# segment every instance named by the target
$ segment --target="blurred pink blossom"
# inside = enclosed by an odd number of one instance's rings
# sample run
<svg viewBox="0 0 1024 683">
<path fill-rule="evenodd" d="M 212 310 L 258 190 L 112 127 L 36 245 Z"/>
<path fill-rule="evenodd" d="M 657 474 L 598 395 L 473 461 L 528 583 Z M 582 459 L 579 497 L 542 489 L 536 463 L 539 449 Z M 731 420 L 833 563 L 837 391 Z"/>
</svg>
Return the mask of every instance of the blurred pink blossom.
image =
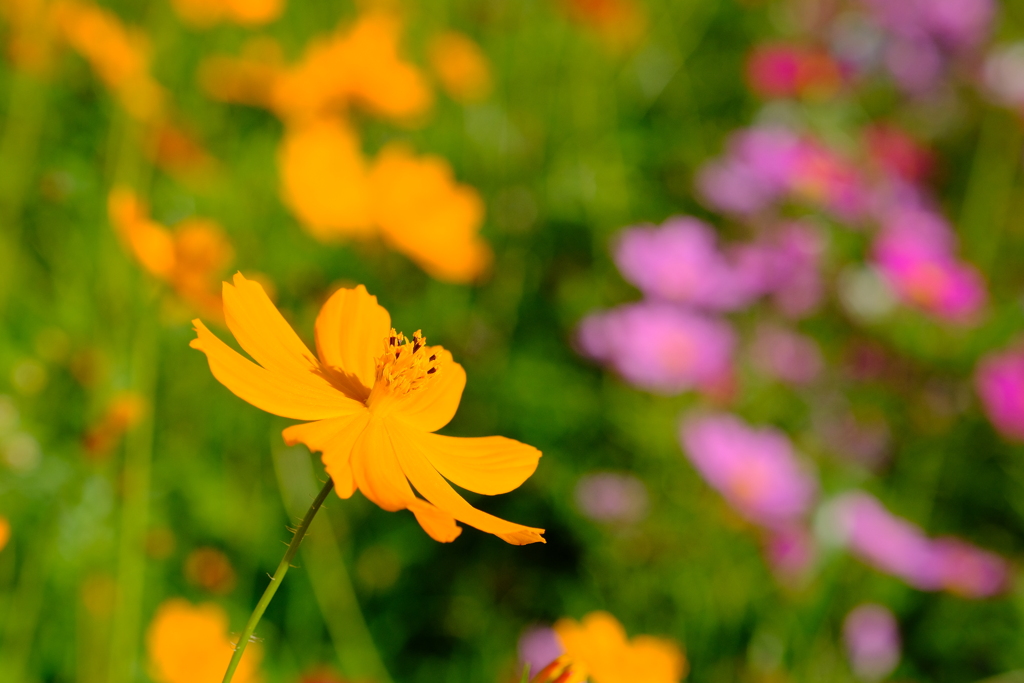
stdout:
<svg viewBox="0 0 1024 683">
<path fill-rule="evenodd" d="M 612 367 L 627 381 L 641 388 L 664 394 L 675 394 L 714 383 L 728 373 L 736 341 L 733 331 L 727 323 L 665 303 L 641 302 L 590 315 L 581 322 L 578 331 L 578 342 L 582 352 L 589 357 Z"/>
<path fill-rule="evenodd" d="M 864 603 L 853 609 L 846 617 L 843 624 L 843 638 L 853 671 L 861 680 L 873 682 L 886 678 L 898 665 L 901 654 L 901 640 L 896 618 L 888 608 L 878 604 Z"/>
<path fill-rule="evenodd" d="M 795 221 L 775 227 L 769 234 L 755 242 L 737 247 L 734 251 L 738 279 L 746 289 L 765 294 L 771 294 L 778 309 L 787 317 L 800 318 L 812 312 L 820 305 L 824 292 L 821 274 L 821 262 L 824 249 L 824 243 L 820 233 L 813 225 Z"/>
<path fill-rule="evenodd" d="M 563 654 L 564 650 L 554 630 L 548 627 L 537 626 L 530 628 L 523 632 L 518 641 L 518 652 L 520 663 L 524 665 L 529 665 L 531 671 L 536 672 L 543 668 Z"/>
<path fill-rule="evenodd" d="M 789 97 L 809 95 L 826 96 L 834 94 L 842 84 L 843 74 L 840 65 L 826 52 L 818 48 L 789 44 L 774 43 L 757 46 L 748 57 L 746 69 L 747 81 L 754 92 L 764 97 Z"/>
<path fill-rule="evenodd" d="M 769 534 L 765 548 L 768 562 L 779 578 L 788 581 L 798 581 L 807 576 L 817 557 L 817 549 L 814 537 L 806 528 L 799 526 L 793 526 L 774 530 Z"/>
<path fill-rule="evenodd" d="M 660 227 L 639 227 L 627 229 L 620 233 L 614 250 L 616 262 L 625 279 L 635 285 L 648 297 L 714 310 L 732 310 L 747 305 L 760 293 L 753 282 L 745 281 L 742 274 L 729 263 L 718 247 L 714 230 L 704 222 L 688 217 L 677 217 L 667 221 Z"/>
<path fill-rule="evenodd" d="M 582 512 L 595 521 L 603 522 L 634 523 L 641 520 L 647 514 L 648 500 L 647 491 L 642 481 L 631 475 L 607 472 L 584 475 L 578 482 L 575 491 L 576 504 Z"/>
<path fill-rule="evenodd" d="M 906 520 L 893 515 L 875 498 L 864 492 L 851 492 L 836 498 L 830 505 L 842 541 L 856 556 L 877 569 L 900 578 L 915 588 L 930 591 L 947 590 L 966 597 L 979 598 L 997 594 L 1007 587 L 1009 573 L 1006 560 L 958 539 L 946 538 L 930 540 L 921 528 Z"/>
<path fill-rule="evenodd" d="M 819 345 L 814 339 L 781 326 L 770 324 L 762 324 L 757 328 L 751 350 L 751 356 L 754 366 L 764 374 L 780 381 L 796 385 L 805 385 L 814 381 L 822 372 L 824 364 Z"/>
<path fill-rule="evenodd" d="M 777 127 L 755 127 L 732 134 L 722 157 L 704 166 L 699 172 L 697 180 L 698 189 L 710 206 L 724 212 L 747 215 L 764 211 L 782 198 L 789 189 L 800 152 L 800 141 L 797 135 L 786 129 Z"/>
<path fill-rule="evenodd" d="M 721 493 L 738 512 L 753 523 L 770 528 L 785 528 L 793 525 L 805 515 L 816 498 L 817 482 L 798 462 L 790 442 L 784 434 L 774 429 L 754 429 L 731 415 L 720 414 L 691 418 L 682 425 L 680 437 L 686 455 L 709 484 Z"/>
<path fill-rule="evenodd" d="M 986 413 L 998 431 L 1012 440 L 1024 442 L 1024 348 L 1017 348 L 1006 351 L 992 354 L 982 360 L 976 372 L 975 383 Z"/>
</svg>

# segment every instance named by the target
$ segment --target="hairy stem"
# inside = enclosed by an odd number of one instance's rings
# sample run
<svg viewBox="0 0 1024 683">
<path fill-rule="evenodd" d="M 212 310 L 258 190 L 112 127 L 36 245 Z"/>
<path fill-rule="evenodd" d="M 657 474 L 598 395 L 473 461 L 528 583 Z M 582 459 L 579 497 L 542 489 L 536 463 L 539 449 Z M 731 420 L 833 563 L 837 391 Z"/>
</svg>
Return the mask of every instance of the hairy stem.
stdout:
<svg viewBox="0 0 1024 683">
<path fill-rule="evenodd" d="M 311 523 L 327 496 L 333 488 L 333 480 L 329 478 L 327 482 L 323 487 L 311 505 L 295 532 L 292 540 L 276 571 L 245 626 L 223 679 L 221 683 L 229 683 L 232 679 L 236 669 L 240 662 L 246 647 L 266 609 L 279 587 L 290 566 L 291 561 L 294 557 Z"/>
</svg>

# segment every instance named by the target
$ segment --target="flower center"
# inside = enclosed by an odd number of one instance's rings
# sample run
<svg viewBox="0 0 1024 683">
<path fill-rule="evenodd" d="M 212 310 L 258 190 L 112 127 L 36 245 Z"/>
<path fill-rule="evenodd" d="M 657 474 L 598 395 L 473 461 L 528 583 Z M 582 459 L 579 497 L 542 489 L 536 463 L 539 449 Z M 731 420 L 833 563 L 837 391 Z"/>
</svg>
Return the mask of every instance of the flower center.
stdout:
<svg viewBox="0 0 1024 683">
<path fill-rule="evenodd" d="M 376 361 L 376 381 L 373 392 L 385 387 L 391 395 L 403 395 L 419 389 L 434 375 L 438 372 L 439 362 L 437 355 L 426 344 L 426 339 L 418 329 L 410 339 L 392 329 L 384 344 L 384 351 Z"/>
</svg>

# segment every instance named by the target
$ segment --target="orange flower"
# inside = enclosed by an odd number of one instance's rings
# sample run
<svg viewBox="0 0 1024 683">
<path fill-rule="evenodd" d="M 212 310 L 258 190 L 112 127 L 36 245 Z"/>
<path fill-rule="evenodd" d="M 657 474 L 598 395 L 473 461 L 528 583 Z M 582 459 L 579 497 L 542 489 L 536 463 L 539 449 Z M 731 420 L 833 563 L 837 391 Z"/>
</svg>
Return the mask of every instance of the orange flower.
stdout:
<svg viewBox="0 0 1024 683">
<path fill-rule="evenodd" d="M 147 633 L 147 646 L 150 664 L 150 676 L 158 683 L 215 683 L 221 680 L 234 651 L 234 645 L 228 638 L 229 620 L 223 609 L 211 603 L 194 606 L 185 600 L 176 598 L 165 601 L 160 605 Z M 262 655 L 258 644 L 249 644 L 233 679 L 238 683 L 257 683 L 259 679 L 257 668 Z"/>
<path fill-rule="evenodd" d="M 634 45 L 642 38 L 646 31 L 647 20 L 642 8 L 636 0 L 561 0 L 573 20 L 592 28 L 611 50 L 622 50 Z"/>
<path fill-rule="evenodd" d="M 492 255 L 488 245 L 478 234 L 483 220 L 484 206 L 479 194 L 473 188 L 455 183 L 450 166 L 443 158 L 435 156 L 416 157 L 410 150 L 400 144 L 391 144 L 380 152 L 371 171 L 369 183 L 372 214 L 388 242 L 397 250 L 405 254 L 435 278 L 453 282 L 468 282 L 480 276 L 490 265 Z"/>
<path fill-rule="evenodd" d="M 165 121 L 155 125 L 148 131 L 145 151 L 151 161 L 169 172 L 185 179 L 196 176 L 203 176 L 215 168 L 215 161 L 206 151 L 190 134 L 180 127 L 169 122 Z"/>
<path fill-rule="evenodd" d="M 554 629 L 565 651 L 567 658 L 583 669 L 592 683 L 677 683 L 685 676 L 688 667 L 685 657 L 674 642 L 648 636 L 638 636 L 629 641 L 623 627 L 612 615 L 601 611 L 589 613 L 580 623 L 567 619 L 560 620 L 555 624 Z"/>
<path fill-rule="evenodd" d="M 126 27 L 116 15 L 105 9 L 75 0 L 57 0 L 53 6 L 53 20 L 63 40 L 86 60 L 106 86 L 115 93 L 128 113 L 137 120 L 151 122 L 159 119 L 163 114 L 166 92 L 149 75 L 149 46 L 145 36 L 137 30 Z"/>
<path fill-rule="evenodd" d="M 9 542 L 11 535 L 11 526 L 9 520 L 3 517 L 0 517 L 0 550 L 3 550 Z"/>
<path fill-rule="evenodd" d="M 532 683 L 584 683 L 586 680 L 586 672 L 581 666 L 575 663 L 567 655 L 562 655 L 538 672 L 536 676 L 532 679 Z"/>
<path fill-rule="evenodd" d="M 172 5 L 177 14 L 185 21 L 197 27 L 205 28 L 221 22 L 230 22 L 245 26 L 253 26 L 265 24 L 278 18 L 283 10 L 283 0 L 172 0 Z"/>
<path fill-rule="evenodd" d="M 139 422 L 146 410 L 146 400 L 136 392 L 126 391 L 118 394 L 112 399 L 103 417 L 88 430 L 83 439 L 86 450 L 94 459 L 109 452 L 118 442 L 127 430 Z"/>
<path fill-rule="evenodd" d="M 492 88 L 490 68 L 487 58 L 478 45 L 465 35 L 454 31 L 447 31 L 436 36 L 431 40 L 428 51 L 430 63 L 446 92 L 454 99 L 461 102 L 473 102 L 486 98 Z"/>
<path fill-rule="evenodd" d="M 154 276 L 168 283 L 182 299 L 204 314 L 218 316 L 219 298 L 215 290 L 216 276 L 232 258 L 232 249 L 218 224 L 210 219 L 193 218 L 180 222 L 173 232 L 149 218 L 147 207 L 132 191 L 122 188 L 112 191 L 108 201 L 108 210 L 111 221 L 140 264 Z"/>
<path fill-rule="evenodd" d="M 360 141 L 351 128 L 339 120 L 327 119 L 288 129 L 278 154 L 283 200 L 316 238 L 327 241 L 345 237 L 370 234 L 373 229 L 368 196 L 367 167 L 360 148 Z"/>
<path fill-rule="evenodd" d="M 389 314 L 364 287 L 337 290 L 323 306 L 316 322 L 316 357 L 306 347 L 267 297 L 261 285 L 238 274 L 223 289 L 225 322 L 242 348 L 260 364 L 253 363 L 223 343 L 198 319 L 194 321 L 197 336 L 190 345 L 206 353 L 213 375 L 238 397 L 270 413 L 307 422 L 283 430 L 286 444 L 302 443 L 320 453 L 340 497 L 349 498 L 357 488 L 385 511 L 411 510 L 428 535 L 441 542 L 452 542 L 461 532 L 457 520 L 518 545 L 544 541 L 543 530 L 511 523 L 473 508 L 445 479 L 473 492 L 492 495 L 517 489 L 535 470 L 541 453 L 532 447 L 503 437 L 461 438 L 433 434 L 451 420 L 459 404 L 466 380 L 465 372 L 441 346 L 428 346 L 419 331 L 409 340 L 392 328 Z"/>
<path fill-rule="evenodd" d="M 15 66 L 35 74 L 45 74 L 52 65 L 54 54 L 53 28 L 49 10 L 49 0 L 4 0 L 0 5 L 0 13 L 6 25 L 8 38 L 7 51 L 10 59 Z"/>
<path fill-rule="evenodd" d="M 280 45 L 273 38 L 261 37 L 249 41 L 245 44 L 239 57 L 216 56 L 208 58 L 201 64 L 199 78 L 201 87 L 211 97 L 219 101 L 271 109 L 272 93 L 276 81 L 284 71 L 283 54 Z"/>
</svg>

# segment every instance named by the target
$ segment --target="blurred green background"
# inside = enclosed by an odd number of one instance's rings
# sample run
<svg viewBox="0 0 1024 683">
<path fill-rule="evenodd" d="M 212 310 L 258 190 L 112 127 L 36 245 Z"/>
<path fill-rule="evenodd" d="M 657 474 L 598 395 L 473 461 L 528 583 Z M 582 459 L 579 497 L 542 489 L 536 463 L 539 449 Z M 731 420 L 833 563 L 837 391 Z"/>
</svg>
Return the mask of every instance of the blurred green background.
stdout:
<svg viewBox="0 0 1024 683">
<path fill-rule="evenodd" d="M 491 274 L 479 285 L 442 284 L 380 244 L 322 245 L 304 232 L 279 199 L 276 151 L 283 125 L 269 112 L 210 101 L 197 85 L 197 68 L 207 55 L 237 54 L 252 30 L 226 24 L 199 31 L 182 22 L 165 1 L 103 3 L 152 40 L 152 72 L 171 94 L 179 117 L 219 166 L 212 178 L 190 183 L 154 167 L 142 151 L 141 132 L 76 54 L 62 54 L 46 77 L 0 65 L 0 514 L 10 521 L 12 538 L 0 554 L 0 682 L 148 681 L 144 633 L 159 603 L 173 596 L 222 604 L 239 631 L 324 475 L 317 455 L 283 445 L 279 431 L 292 422 L 269 416 L 235 398 L 212 378 L 203 355 L 189 348 L 191 316 L 125 251 L 107 217 L 107 194 L 126 183 L 148 198 L 154 219 L 170 226 L 194 214 L 219 221 L 236 251 L 231 269 L 263 274 L 276 288 L 276 302 L 308 343 L 322 299 L 340 284 L 365 283 L 407 333 L 420 328 L 465 366 L 469 379 L 460 411 L 444 433 L 463 436 L 499 434 L 530 443 L 544 452 L 538 472 L 514 493 L 473 503 L 499 516 L 546 529 L 547 544 L 516 547 L 469 528 L 452 544 L 436 544 L 407 513 L 385 513 L 361 496 L 329 501 L 259 629 L 266 681 L 297 681 L 320 665 L 357 680 L 404 683 L 506 681 L 514 677 L 517 640 L 525 627 L 603 608 L 617 615 L 629 632 L 670 636 L 686 647 L 693 682 L 853 680 L 842 651 L 839 626 L 848 609 L 867 599 L 885 603 L 900 617 L 905 653 L 894 680 L 963 682 L 1024 668 L 1024 594 L 979 601 L 916 591 L 841 554 L 828 555 L 808 584 L 789 588 L 775 582 L 757 541 L 685 460 L 676 439 L 679 414 L 703 399 L 647 395 L 581 358 L 573 349 L 574 327 L 587 312 L 638 298 L 610 261 L 609 244 L 616 229 L 683 213 L 710 217 L 694 197 L 693 174 L 762 106 L 743 83 L 743 62 L 753 44 L 783 34 L 801 3 L 649 0 L 643 38 L 615 50 L 553 0 L 406 1 L 406 54 L 422 64 L 426 38 L 441 29 L 457 29 L 476 39 L 491 62 L 495 91 L 484 101 L 462 106 L 441 95 L 424 126 L 412 130 L 367 117 L 358 124 L 368 154 L 395 138 L 449 159 L 459 180 L 480 190 L 488 209 L 483 234 L 496 252 Z M 751 377 L 732 409 L 786 430 L 819 465 L 825 490 L 867 485 L 932 532 L 959 534 L 1013 559 L 1024 549 L 1024 453 L 999 439 L 976 409 L 944 413 L 944 399 L 962 397 L 979 353 L 1008 343 L 1022 327 L 1020 124 L 1015 115 L 965 94 L 937 147 L 941 160 L 935 188 L 945 211 L 959 223 L 963 254 L 986 270 L 997 312 L 982 326 L 962 333 L 908 314 L 865 329 L 830 307 L 807 325 L 833 362 L 858 341 L 876 342 L 900 357 L 904 378 L 843 387 L 845 400 L 888 421 L 895 461 L 876 477 L 838 465 L 809 428 L 816 396 Z M 581 475 L 600 470 L 631 472 L 648 486 L 649 515 L 629 527 L 597 523 L 578 511 L 573 493 Z M 292 3 L 278 21 L 254 31 L 277 38 L 293 58 L 312 37 L 358 16 L 352 3 Z M 108 454 L 90 454 L 82 439 L 122 390 L 138 392 L 149 408 Z M 821 129 L 841 130 L 905 106 L 888 92 L 804 105 Z M 229 569 L 201 580 L 186 565 L 200 547 L 222 552 Z M 997 32 L 1009 39 L 1022 36 L 1024 5 L 1006 3 Z M 834 245 L 836 264 L 863 247 Z"/>
</svg>

